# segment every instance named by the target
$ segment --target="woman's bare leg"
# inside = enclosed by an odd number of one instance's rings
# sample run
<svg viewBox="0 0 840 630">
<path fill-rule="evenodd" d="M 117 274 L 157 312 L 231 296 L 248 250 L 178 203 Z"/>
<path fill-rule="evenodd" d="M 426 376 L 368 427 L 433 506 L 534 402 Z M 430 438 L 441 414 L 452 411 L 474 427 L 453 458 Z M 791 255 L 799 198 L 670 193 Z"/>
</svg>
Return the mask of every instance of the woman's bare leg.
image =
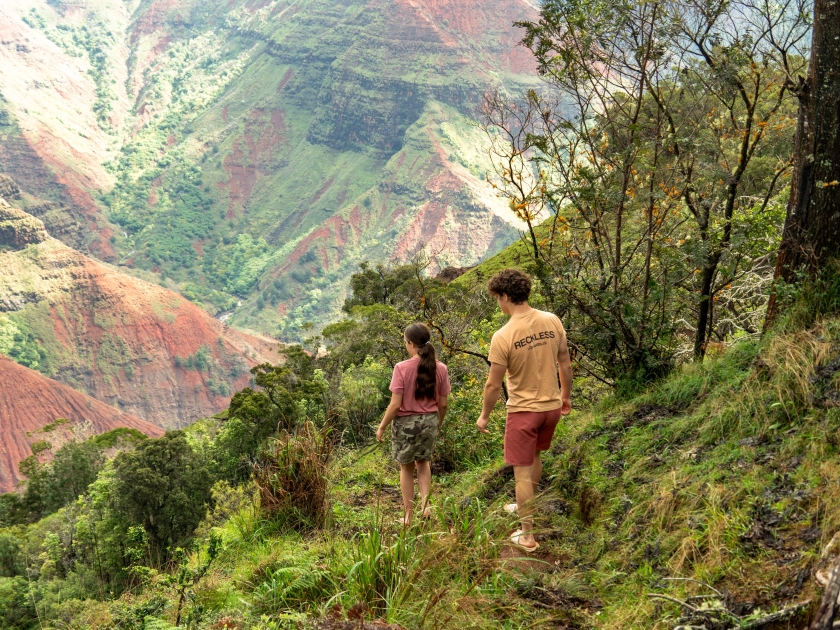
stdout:
<svg viewBox="0 0 840 630">
<path fill-rule="evenodd" d="M 411 524 L 413 514 L 414 486 L 414 475 L 415 463 L 411 462 L 406 464 L 400 464 L 400 484 L 404 507 L 404 525 L 407 526 Z"/>
<path fill-rule="evenodd" d="M 430 515 L 430 510 L 428 504 L 431 482 L 431 477 L 430 462 L 427 460 L 419 460 L 415 462 L 417 470 L 417 482 L 419 487 L 421 499 L 421 515 L 426 516 Z M 426 513 L 429 509 L 429 514 Z"/>
</svg>

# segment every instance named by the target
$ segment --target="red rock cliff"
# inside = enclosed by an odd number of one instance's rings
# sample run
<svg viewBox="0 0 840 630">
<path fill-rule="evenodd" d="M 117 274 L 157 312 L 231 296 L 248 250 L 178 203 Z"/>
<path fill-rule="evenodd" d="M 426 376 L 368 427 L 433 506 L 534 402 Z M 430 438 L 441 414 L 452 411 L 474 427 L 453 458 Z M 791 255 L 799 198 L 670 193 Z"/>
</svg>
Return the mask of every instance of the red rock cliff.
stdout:
<svg viewBox="0 0 840 630">
<path fill-rule="evenodd" d="M 150 437 L 158 437 L 164 433 L 162 429 L 137 417 L 120 411 L 14 362 L 0 354 L 0 453 L 0 492 L 11 492 L 22 478 L 17 467 L 20 461 L 32 454 L 31 444 L 42 439 L 47 439 L 54 449 L 72 439 L 81 439 L 121 427 L 138 429 Z M 70 421 L 45 434 L 37 434 L 41 429 L 60 417 Z"/>
</svg>

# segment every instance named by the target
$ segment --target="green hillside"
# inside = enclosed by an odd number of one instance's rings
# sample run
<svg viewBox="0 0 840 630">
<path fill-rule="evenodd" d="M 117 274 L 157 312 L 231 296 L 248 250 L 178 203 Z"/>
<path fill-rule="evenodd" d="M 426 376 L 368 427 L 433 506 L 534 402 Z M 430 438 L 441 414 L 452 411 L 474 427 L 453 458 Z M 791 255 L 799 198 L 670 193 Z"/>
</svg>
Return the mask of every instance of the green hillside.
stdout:
<svg viewBox="0 0 840 630">
<path fill-rule="evenodd" d="M 0 127 L 0 171 L 10 172 L 30 193 L 70 205 L 87 236 L 72 242 L 130 270 L 150 272 L 215 314 L 235 310 L 227 322 L 283 338 L 299 338 L 304 322 L 326 323 L 340 310 L 349 276 L 363 258 L 404 261 L 426 247 L 454 265 L 474 264 L 514 240 L 516 231 L 484 178 L 491 167 L 471 120 L 484 92 L 501 86 L 516 91 L 537 81 L 527 51 L 517 47 L 515 20 L 533 17 L 533 8 L 527 2 L 484 3 L 444 16 L 438 6 L 415 8 L 394 2 L 299 0 L 289 3 L 217 2 L 121 3 L 105 0 L 85 3 L 81 12 L 65 4 L 29 0 L 16 9 L 24 25 L 86 71 L 78 81 L 91 81 L 95 101 L 76 105 L 95 111 L 96 127 L 85 131 L 66 130 L 66 119 L 49 120 L 51 133 L 72 144 L 80 132 L 108 144 L 107 160 L 79 155 L 67 165 L 70 171 L 92 168 L 105 183 L 85 189 L 95 207 L 81 206 L 66 186 L 31 168 L 44 146 L 31 149 L 15 125 L 25 106 L 23 100 L 3 106 L 11 127 Z M 44 115 L 31 124 L 48 124 Z"/>
<path fill-rule="evenodd" d="M 155 469 L 155 449 L 140 447 L 108 463 L 81 498 L 29 525 L 41 485 L 30 486 L 21 500 L 5 494 L 0 611 L 8 628 L 169 628 L 177 621 L 190 628 L 344 627 L 345 619 L 379 620 L 407 628 L 470 627 L 673 628 L 683 611 L 673 600 L 703 604 L 706 612 L 687 615 L 684 621 L 717 619 L 727 627 L 747 627 L 777 611 L 793 607 L 785 622 L 801 628 L 820 597 L 810 573 L 825 564 L 820 552 L 840 527 L 836 464 L 839 445 L 840 337 L 835 284 L 814 287 L 788 306 L 787 315 L 762 341 L 743 341 L 634 394 L 621 396 L 601 390 L 595 403 L 586 404 L 586 379 L 577 378 L 574 413 L 562 423 L 546 461 L 536 520 L 541 549 L 529 556 L 507 542 L 516 520 L 500 508 L 512 497 L 512 476 L 501 460 L 503 413 L 498 406 L 487 437 L 475 431 L 484 373 L 481 361 L 441 349 L 456 384 L 434 463 L 433 517 L 403 531 L 397 471 L 384 448 L 366 441 L 383 408 L 390 369 L 373 359 L 399 347 L 399 317 L 411 315 L 386 304 L 356 307 L 360 318 L 326 329 L 330 354 L 317 359 L 292 350 L 286 365 L 256 378 L 263 387 L 294 402 L 288 410 L 275 409 L 287 426 L 297 425 L 296 437 L 270 438 L 257 459 L 253 476 L 236 462 L 276 426 L 264 424 L 263 396 L 246 390 L 235 397 L 228 414 L 168 435 L 160 445 L 175 456 L 179 473 L 169 481 L 141 475 L 142 465 Z M 192 486 L 191 495 L 165 499 L 157 510 L 179 506 L 182 516 L 166 531 L 144 517 L 120 493 L 125 484 L 174 484 L 164 495 Z M 382 347 L 366 346 L 355 326 L 373 326 L 383 331 Z M 473 333 L 480 339 L 501 323 L 490 311 Z M 62 473 L 48 465 L 32 478 L 61 479 Z M 413 283 L 408 275 L 393 295 L 407 294 Z M 363 285 L 355 281 L 355 300 L 366 300 Z M 172 503 L 203 496 L 208 503 Z M 333 441 L 325 443 L 327 417 Z"/>
</svg>

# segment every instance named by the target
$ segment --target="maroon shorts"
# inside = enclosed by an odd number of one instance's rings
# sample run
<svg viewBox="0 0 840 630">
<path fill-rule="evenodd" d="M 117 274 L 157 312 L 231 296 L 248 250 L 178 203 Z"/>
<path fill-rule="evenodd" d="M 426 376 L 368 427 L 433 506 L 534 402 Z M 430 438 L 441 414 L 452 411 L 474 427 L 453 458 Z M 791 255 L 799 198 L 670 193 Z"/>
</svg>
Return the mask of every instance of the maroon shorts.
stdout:
<svg viewBox="0 0 840 630">
<path fill-rule="evenodd" d="M 507 414 L 504 442 L 504 456 L 505 462 L 514 466 L 529 466 L 533 464 L 537 451 L 543 451 L 549 448 L 557 425 L 561 416 L 561 408 L 540 412 L 513 412 Z"/>
</svg>

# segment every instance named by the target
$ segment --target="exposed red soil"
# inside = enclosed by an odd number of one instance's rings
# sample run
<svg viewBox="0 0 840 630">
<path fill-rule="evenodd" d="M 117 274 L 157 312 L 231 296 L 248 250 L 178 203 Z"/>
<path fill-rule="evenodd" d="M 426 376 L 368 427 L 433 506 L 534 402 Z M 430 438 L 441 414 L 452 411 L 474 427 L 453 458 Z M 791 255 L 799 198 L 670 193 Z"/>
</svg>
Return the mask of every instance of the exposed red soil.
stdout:
<svg viewBox="0 0 840 630">
<path fill-rule="evenodd" d="M 316 204 L 327 190 L 331 187 L 334 181 L 334 177 L 330 177 L 315 194 L 310 201 L 312 205 Z"/>
<path fill-rule="evenodd" d="M 234 141 L 231 153 L 225 157 L 223 164 L 229 180 L 218 184 L 219 189 L 228 191 L 229 204 L 226 216 L 229 219 L 244 211 L 257 183 L 259 176 L 273 172 L 273 162 L 278 150 L 288 142 L 285 120 L 285 112 L 281 110 L 268 110 L 264 108 L 254 108 L 245 121 L 243 135 Z M 223 119 L 227 117 L 226 110 L 223 110 Z"/>
<path fill-rule="evenodd" d="M 488 71 L 502 70 L 514 73 L 534 73 L 536 65 L 530 52 L 518 44 L 524 33 L 513 23 L 517 21 L 534 20 L 537 16 L 537 8 L 525 0 L 509 0 L 502 2 L 491 0 L 396 0 L 384 11 L 391 17 L 385 22 L 390 26 L 387 38 L 403 42 L 415 41 L 440 44 L 449 49 L 461 49 L 464 53 L 456 62 L 466 63 L 478 61 L 472 51 L 468 40 L 485 43 L 491 57 L 483 62 Z"/>
<path fill-rule="evenodd" d="M 218 185 L 223 188 L 227 187 L 229 194 L 229 207 L 226 215 L 227 219 L 235 218 L 237 210 L 241 210 L 251 196 L 257 178 L 256 167 L 250 160 L 246 160 L 242 148 L 242 138 L 235 140 L 233 147 L 233 151 L 225 157 L 223 164 L 229 179 L 226 185 L 222 183 Z"/>
<path fill-rule="evenodd" d="M 357 206 L 351 211 L 349 219 L 339 215 L 335 215 L 326 220 L 321 227 L 314 230 L 303 239 L 287 257 L 284 262 L 278 269 L 275 276 L 280 277 L 291 270 L 301 257 L 311 250 L 321 257 L 325 272 L 330 271 L 331 259 L 327 252 L 337 250 L 336 258 L 340 260 L 344 247 L 349 243 L 357 245 L 359 236 L 365 229 L 370 217 L 361 214 Z"/>
<path fill-rule="evenodd" d="M 48 440 L 54 449 L 73 439 L 81 439 L 121 427 L 135 428 L 152 437 L 163 435 L 163 429 L 94 399 L 18 364 L 0 354 L 0 421 L 0 492 L 11 492 L 22 478 L 18 469 L 18 462 L 32 454 L 31 443 L 42 440 Z M 42 428 L 58 419 L 65 418 L 70 421 L 47 433 L 38 433 Z"/>
<path fill-rule="evenodd" d="M 290 80 L 294 77 L 294 71 L 290 67 L 287 71 L 282 78 L 278 86 L 277 90 L 278 94 L 285 86 L 288 82 Z"/>
<path fill-rule="evenodd" d="M 160 30 L 167 24 L 173 9 L 179 5 L 180 0 L 152 0 L 148 7 L 143 11 L 135 23 L 132 34 L 132 44 L 140 35 L 152 34 Z"/>
<path fill-rule="evenodd" d="M 493 217 L 482 203 L 475 200 L 474 191 L 485 185 L 466 169 L 449 161 L 447 152 L 438 142 L 430 129 L 427 133 L 436 153 L 431 159 L 423 160 L 415 159 L 407 166 L 400 155 L 396 163 L 404 165 L 399 170 L 399 177 L 417 181 L 425 181 L 426 201 L 418 206 L 399 206 L 394 209 L 391 220 L 396 221 L 408 215 L 411 221 L 396 241 L 391 257 L 394 262 L 401 263 L 409 259 L 422 249 L 431 252 L 451 252 L 462 256 L 466 253 L 473 252 L 473 256 L 485 251 L 494 238 L 494 223 L 501 220 Z M 439 269 L 433 264 L 430 271 L 435 274 Z M 393 177 L 398 178 L 396 169 Z"/>
<path fill-rule="evenodd" d="M 432 251 L 441 251 L 449 248 L 450 244 L 442 228 L 442 224 L 446 217 L 447 205 L 432 201 L 425 204 L 417 211 L 412 222 L 409 227 L 399 240 L 392 256 L 397 260 L 406 260 L 425 247 Z"/>
<path fill-rule="evenodd" d="M 72 266 L 73 287 L 53 305 L 55 335 L 70 356 L 92 358 L 87 364 L 59 370 L 56 378 L 73 383 L 83 382 L 85 390 L 95 398 L 120 407 L 161 426 L 176 427 L 223 410 L 231 398 L 217 387 L 224 382 L 232 393 L 250 384 L 249 368 L 260 362 L 279 360 L 272 342 L 233 330 L 187 300 L 163 288 L 120 273 L 67 249 L 58 264 Z M 218 369 L 201 371 L 187 364 L 203 347 Z M 219 394 L 210 389 L 215 381 Z"/>
<path fill-rule="evenodd" d="M 174 7 L 178 5 L 181 0 L 154 0 L 135 22 L 131 31 L 130 40 L 131 45 L 136 50 L 140 48 L 141 40 L 145 39 L 154 43 L 147 45 L 147 53 L 136 59 L 130 81 L 131 86 L 130 97 L 137 99 L 145 83 L 144 74 L 154 63 L 157 58 L 167 50 L 172 40 L 172 36 L 166 30 L 168 18 Z M 140 112 L 141 116 L 135 129 L 139 129 L 146 120 L 145 110 L 142 106 Z"/>
</svg>

